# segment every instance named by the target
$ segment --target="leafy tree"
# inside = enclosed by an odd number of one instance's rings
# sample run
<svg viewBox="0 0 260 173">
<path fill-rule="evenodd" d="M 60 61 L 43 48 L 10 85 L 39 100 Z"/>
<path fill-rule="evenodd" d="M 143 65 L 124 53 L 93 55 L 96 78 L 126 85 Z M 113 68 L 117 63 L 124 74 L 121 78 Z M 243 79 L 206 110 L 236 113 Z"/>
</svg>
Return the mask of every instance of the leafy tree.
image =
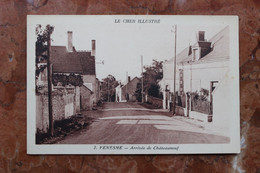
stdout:
<svg viewBox="0 0 260 173">
<path fill-rule="evenodd" d="M 160 86 L 156 83 L 154 83 L 150 84 L 150 87 L 148 89 L 148 95 L 159 98 L 161 98 L 160 90 Z"/>
<path fill-rule="evenodd" d="M 36 39 L 37 39 L 35 44 L 36 58 L 36 77 L 38 77 L 41 71 L 42 72 L 46 67 L 46 65 L 40 66 L 38 66 L 38 63 L 45 62 L 46 62 L 47 58 L 48 58 L 48 54 L 47 53 L 48 47 L 47 43 L 50 36 L 53 32 L 54 31 L 54 27 L 50 25 L 48 25 L 43 29 L 41 25 L 37 25 L 35 33 L 37 37 Z"/>
<path fill-rule="evenodd" d="M 148 66 L 145 66 L 144 69 L 145 71 L 143 72 L 144 88 L 144 92 L 151 96 L 161 98 L 162 96 L 162 94 L 160 92 L 160 87 L 158 84 L 158 83 L 163 77 L 163 61 L 161 61 L 153 60 L 153 61 L 152 65 Z M 141 94 L 140 84 L 137 84 L 137 88 L 136 95 L 138 98 Z M 140 94 L 138 97 L 138 93 Z"/>
<path fill-rule="evenodd" d="M 52 137 L 54 134 L 54 122 L 52 110 L 52 96 L 51 81 L 49 76 L 50 72 L 49 61 L 49 53 L 50 39 L 51 35 L 54 30 L 54 27 L 49 25 L 47 25 L 45 29 L 42 29 L 41 25 L 37 25 L 36 30 L 36 34 L 37 38 L 35 47 L 36 57 L 35 63 L 36 69 L 36 78 L 38 78 L 38 76 L 40 73 L 42 71 L 47 67 L 48 83 L 48 102 L 49 122 L 49 133 Z M 47 66 L 46 65 L 42 66 L 38 66 L 38 62 L 39 64 L 41 62 L 47 62 Z M 38 92 L 37 85 L 36 87 L 36 92 Z"/>
<path fill-rule="evenodd" d="M 142 89 L 142 84 L 139 82 L 138 81 L 136 88 L 135 95 L 138 102 L 141 102 L 142 100 L 142 94 L 141 96 Z"/>
<path fill-rule="evenodd" d="M 103 81 L 101 85 L 101 97 L 103 101 L 115 101 L 115 90 L 116 86 L 120 85 L 119 84 L 115 77 L 112 75 L 108 75 L 107 77 L 103 79 Z"/>
<path fill-rule="evenodd" d="M 144 67 L 145 71 L 143 74 L 144 78 L 144 83 L 158 83 L 163 77 L 163 61 L 161 61 L 153 60 L 153 62 L 151 66 L 146 66 Z"/>
<path fill-rule="evenodd" d="M 81 86 L 83 85 L 83 81 L 82 76 L 78 75 L 76 75 L 73 73 L 72 73 L 68 75 L 62 74 L 53 74 L 52 79 L 53 85 L 55 86 L 59 85 L 57 84 L 59 83 L 63 86 L 69 85 L 70 84 L 74 86 Z"/>
</svg>

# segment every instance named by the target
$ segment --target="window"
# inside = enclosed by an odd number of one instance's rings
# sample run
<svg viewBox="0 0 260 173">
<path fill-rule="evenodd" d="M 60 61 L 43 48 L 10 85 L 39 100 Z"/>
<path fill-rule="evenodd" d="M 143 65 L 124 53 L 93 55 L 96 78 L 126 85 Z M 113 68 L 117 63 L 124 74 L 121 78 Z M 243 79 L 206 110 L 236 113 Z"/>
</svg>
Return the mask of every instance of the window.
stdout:
<svg viewBox="0 0 260 173">
<path fill-rule="evenodd" d="M 193 49 L 193 61 L 194 61 L 199 58 L 195 57 L 197 56 L 197 53 L 198 49 Z"/>
</svg>

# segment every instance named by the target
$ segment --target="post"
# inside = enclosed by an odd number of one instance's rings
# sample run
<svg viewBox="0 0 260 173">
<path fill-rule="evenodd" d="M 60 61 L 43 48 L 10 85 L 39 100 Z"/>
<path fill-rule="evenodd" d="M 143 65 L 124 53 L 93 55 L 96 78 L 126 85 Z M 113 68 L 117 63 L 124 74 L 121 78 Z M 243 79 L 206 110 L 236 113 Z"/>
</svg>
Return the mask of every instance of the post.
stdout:
<svg viewBox="0 0 260 173">
<path fill-rule="evenodd" d="M 52 107 L 52 75 L 51 70 L 50 53 L 50 49 L 51 45 L 50 41 L 51 43 L 50 35 L 48 35 L 47 46 L 48 46 L 47 53 L 47 70 L 48 86 L 48 104 L 49 120 L 49 133 L 52 137 L 54 133 L 54 127 Z"/>
<path fill-rule="evenodd" d="M 126 72 L 126 96 L 125 94 L 126 101 L 128 101 L 127 97 L 128 93 L 128 87 L 127 89 L 128 79 L 128 72 Z"/>
<path fill-rule="evenodd" d="M 109 79 L 108 77 L 107 86 L 107 102 L 109 102 Z"/>
<path fill-rule="evenodd" d="M 176 111 L 176 46 L 177 30 L 177 25 L 175 25 L 174 29 L 175 29 L 174 33 L 175 37 L 174 35 L 175 39 L 174 52 L 174 77 L 173 92 L 173 115 L 175 115 Z"/>
<path fill-rule="evenodd" d="M 142 88 L 141 93 L 142 99 L 142 103 L 144 103 L 144 92 L 143 91 L 144 87 L 143 74 L 143 56 L 141 56 L 141 68 L 142 82 Z"/>
</svg>

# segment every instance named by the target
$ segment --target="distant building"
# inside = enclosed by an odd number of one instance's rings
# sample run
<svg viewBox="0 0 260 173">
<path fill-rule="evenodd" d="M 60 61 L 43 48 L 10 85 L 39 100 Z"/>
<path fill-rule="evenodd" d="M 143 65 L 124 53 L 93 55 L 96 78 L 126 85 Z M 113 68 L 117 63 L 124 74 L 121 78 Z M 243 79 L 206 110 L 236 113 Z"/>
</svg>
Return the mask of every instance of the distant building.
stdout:
<svg viewBox="0 0 260 173">
<path fill-rule="evenodd" d="M 193 46 L 189 46 L 178 54 L 176 60 L 176 81 L 177 107 L 177 111 L 179 114 L 204 121 L 212 121 L 220 124 L 228 118 L 221 107 L 228 104 L 229 100 L 224 98 L 230 90 L 229 85 L 230 81 L 228 81 L 229 55 L 230 50 L 229 47 L 229 27 L 226 27 L 210 39 L 206 40 L 204 35 L 205 31 L 199 31 L 197 37 L 197 41 Z M 170 60 L 163 63 L 163 78 L 159 83 L 164 94 L 163 105 L 164 109 L 169 109 L 173 90 L 173 59 Z M 196 108 L 193 95 L 204 96 L 208 103 L 204 102 L 201 106 L 207 109 L 203 111 L 195 110 Z"/>
<path fill-rule="evenodd" d="M 136 77 L 131 80 L 129 75 L 127 83 L 125 85 L 121 85 L 121 84 L 116 87 L 116 101 L 120 102 L 133 101 L 137 101 L 137 99 L 135 95 L 135 94 L 137 87 L 137 83 L 141 82 L 141 80 L 137 77 Z"/>
<path fill-rule="evenodd" d="M 92 40 L 92 51 L 77 51 L 73 45 L 72 40 L 72 31 L 68 31 L 68 41 L 67 46 L 51 46 L 50 54 L 53 74 L 72 74 L 70 73 L 81 75 L 83 80 L 83 85 L 80 89 L 89 93 L 81 95 L 80 105 L 84 109 L 91 109 L 97 103 L 99 94 L 98 85 L 98 81 L 96 77 L 95 58 L 95 40 Z M 82 91 L 79 92 L 82 93 Z"/>
<path fill-rule="evenodd" d="M 116 99 L 115 97 L 116 101 L 117 102 L 123 102 L 122 97 L 122 88 L 120 87 L 124 86 L 120 83 L 115 89 L 116 91 Z M 125 99 L 125 101 L 126 101 L 126 100 Z"/>
</svg>

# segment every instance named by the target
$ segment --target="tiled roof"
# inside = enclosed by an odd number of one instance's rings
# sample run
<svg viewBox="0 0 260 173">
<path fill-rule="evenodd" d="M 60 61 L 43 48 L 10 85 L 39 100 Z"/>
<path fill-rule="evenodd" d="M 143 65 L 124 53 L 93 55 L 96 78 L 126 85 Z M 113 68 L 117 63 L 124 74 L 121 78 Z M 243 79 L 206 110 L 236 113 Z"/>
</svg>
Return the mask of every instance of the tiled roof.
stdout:
<svg viewBox="0 0 260 173">
<path fill-rule="evenodd" d="M 51 62 L 53 65 L 53 72 L 56 73 L 75 73 L 93 75 L 95 74 L 95 57 L 91 56 L 91 52 L 75 52 L 77 51 L 71 52 L 67 52 L 67 50 L 65 46 L 51 46 Z"/>
<path fill-rule="evenodd" d="M 134 77 L 134 78 L 124 85 L 123 84 L 121 88 L 125 88 L 126 86 L 132 84 L 130 83 L 137 81 L 135 80 L 140 81 L 141 79 L 137 77 Z"/>
<path fill-rule="evenodd" d="M 211 43 L 211 47 L 213 48 L 211 52 L 205 56 L 201 58 L 198 62 L 202 63 L 205 62 L 211 62 L 227 60 L 229 59 L 229 27 L 227 26 L 208 41 L 212 42 Z"/>
<path fill-rule="evenodd" d="M 192 62 L 193 64 L 198 63 L 203 63 L 219 61 L 225 61 L 229 59 L 229 27 L 227 26 L 209 40 L 210 43 L 211 41 L 211 47 L 213 48 L 210 53 L 201 58 L 197 61 Z M 176 60 L 178 64 L 181 63 L 186 63 L 190 62 L 191 63 L 192 58 L 192 54 L 189 55 L 189 47 L 186 47 L 185 49 L 178 54 L 177 53 L 177 58 Z M 172 57 L 171 59 L 166 62 L 168 63 L 172 63 L 173 59 Z M 197 43 L 193 45 L 194 47 Z"/>
</svg>

